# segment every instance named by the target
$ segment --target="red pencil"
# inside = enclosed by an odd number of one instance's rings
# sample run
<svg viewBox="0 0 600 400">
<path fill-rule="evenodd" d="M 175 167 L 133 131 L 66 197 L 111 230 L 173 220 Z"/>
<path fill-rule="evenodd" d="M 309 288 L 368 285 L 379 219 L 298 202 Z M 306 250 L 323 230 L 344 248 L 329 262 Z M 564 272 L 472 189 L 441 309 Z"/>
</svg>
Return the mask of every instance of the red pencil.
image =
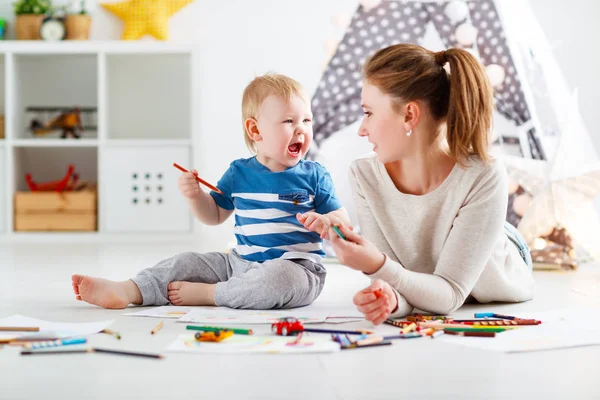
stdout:
<svg viewBox="0 0 600 400">
<path fill-rule="evenodd" d="M 220 194 L 224 194 L 221 190 L 216 187 L 212 185 L 195 175 L 196 180 L 200 183 L 206 186 L 212 190 Z M 173 166 L 183 172 L 191 172 L 174 162 Z"/>
</svg>

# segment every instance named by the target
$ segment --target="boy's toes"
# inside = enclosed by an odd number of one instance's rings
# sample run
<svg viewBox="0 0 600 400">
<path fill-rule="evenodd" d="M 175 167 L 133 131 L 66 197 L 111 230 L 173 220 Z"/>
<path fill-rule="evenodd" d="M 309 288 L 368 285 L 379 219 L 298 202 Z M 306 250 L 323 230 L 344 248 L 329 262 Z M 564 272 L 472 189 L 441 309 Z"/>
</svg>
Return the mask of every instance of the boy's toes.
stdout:
<svg viewBox="0 0 600 400">
<path fill-rule="evenodd" d="M 78 286 L 82 281 L 84 277 L 83 275 L 74 274 L 73 276 L 72 274 L 72 282 L 73 286 Z"/>
<path fill-rule="evenodd" d="M 168 284 L 168 289 L 171 290 L 179 290 L 183 284 L 184 283 L 179 281 L 175 281 Z"/>
</svg>

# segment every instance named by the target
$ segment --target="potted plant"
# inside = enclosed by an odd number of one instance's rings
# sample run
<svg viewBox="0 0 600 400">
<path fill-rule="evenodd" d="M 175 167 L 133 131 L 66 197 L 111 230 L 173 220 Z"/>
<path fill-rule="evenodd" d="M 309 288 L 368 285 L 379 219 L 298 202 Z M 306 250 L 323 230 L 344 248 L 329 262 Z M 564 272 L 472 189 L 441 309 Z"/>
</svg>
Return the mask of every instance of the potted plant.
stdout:
<svg viewBox="0 0 600 400">
<path fill-rule="evenodd" d="M 69 40 L 88 40 L 91 24 L 91 18 L 88 14 L 86 8 L 85 0 L 80 0 L 80 10 L 76 13 L 71 13 L 66 15 L 65 20 L 65 24 L 67 32 L 66 39 Z"/>
<path fill-rule="evenodd" d="M 19 0 L 12 4 L 16 15 L 15 26 L 16 34 L 18 40 L 40 40 L 40 30 L 45 14 L 49 12 L 51 8 L 51 0 Z"/>
</svg>

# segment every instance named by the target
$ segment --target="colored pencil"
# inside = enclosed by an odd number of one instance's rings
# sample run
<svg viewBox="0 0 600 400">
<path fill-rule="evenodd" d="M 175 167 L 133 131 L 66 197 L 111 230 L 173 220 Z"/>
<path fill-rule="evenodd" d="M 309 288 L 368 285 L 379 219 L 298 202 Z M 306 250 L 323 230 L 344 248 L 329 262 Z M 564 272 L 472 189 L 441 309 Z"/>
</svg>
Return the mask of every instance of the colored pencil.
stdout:
<svg viewBox="0 0 600 400">
<path fill-rule="evenodd" d="M 385 346 L 391 345 L 393 343 L 390 341 L 382 341 L 382 342 L 370 344 L 362 345 L 358 345 L 354 343 L 349 346 L 343 346 L 342 345 L 341 350 L 354 349 L 366 348 L 370 347 Z"/>
<path fill-rule="evenodd" d="M 434 321 L 438 320 L 445 321 L 449 320 L 450 318 L 443 316 L 434 315 L 432 316 L 425 316 L 418 314 L 414 314 L 416 315 L 408 316 L 406 318 L 407 320 L 412 322 L 416 322 L 424 320 L 427 321 Z"/>
<path fill-rule="evenodd" d="M 473 337 L 495 337 L 496 333 L 492 331 L 493 332 L 467 331 L 457 331 L 445 329 L 442 331 L 446 334 L 462 336 Z"/>
<path fill-rule="evenodd" d="M 410 332 L 412 333 L 405 334 L 386 336 L 384 336 L 383 339 L 385 341 L 390 340 L 401 339 L 405 339 L 418 338 L 426 336 L 421 334 L 417 332 Z"/>
<path fill-rule="evenodd" d="M 29 342 L 24 345 L 25 348 L 30 349 L 36 349 L 51 348 L 63 346 L 72 345 L 82 344 L 87 342 L 87 338 L 81 337 L 83 338 L 73 338 L 63 339 L 48 341 L 41 341 Z"/>
<path fill-rule="evenodd" d="M 109 349 L 99 348 L 93 348 L 93 351 L 99 353 L 104 353 L 118 355 L 134 356 L 152 358 L 156 358 L 161 359 L 165 356 L 158 354 L 145 353 L 126 351 Z"/>
<path fill-rule="evenodd" d="M 9 331 L 28 332 L 39 332 L 40 328 L 38 327 L 0 327 L 0 331 Z"/>
<path fill-rule="evenodd" d="M 164 325 L 163 321 L 161 321 L 151 330 L 151 334 L 153 335 L 157 333 Z"/>
<path fill-rule="evenodd" d="M 196 175 L 194 175 L 197 182 L 198 182 L 206 186 L 212 190 L 220 194 L 224 194 L 221 190 L 207 182 L 200 178 Z M 183 172 L 191 172 L 174 162 L 173 166 Z"/>
<path fill-rule="evenodd" d="M 489 317 L 502 319 L 513 320 L 519 320 L 524 318 L 520 318 L 513 316 L 505 315 L 486 312 L 488 313 L 476 313 L 474 314 L 475 318 L 480 318 Z"/>
<path fill-rule="evenodd" d="M 229 328 L 223 327 L 203 326 L 199 326 L 189 325 L 185 327 L 188 330 L 201 330 L 207 332 L 214 332 L 218 331 L 227 330 L 232 332 L 235 334 L 241 334 L 250 335 L 254 334 L 252 329 Z"/>
<path fill-rule="evenodd" d="M 472 328 L 468 327 L 458 328 L 448 327 L 450 328 L 444 328 L 444 331 L 461 332 L 503 332 L 507 329 L 504 327 L 496 327 L 490 328 L 486 327 L 478 328 Z"/>
<path fill-rule="evenodd" d="M 346 238 L 341 231 L 338 226 L 333 226 L 332 228 L 341 239 L 346 240 Z"/>
<path fill-rule="evenodd" d="M 119 340 L 121 339 L 121 337 L 120 333 L 113 331 L 109 329 L 105 329 L 100 332 L 103 333 L 113 335 Z"/>
<path fill-rule="evenodd" d="M 441 323 L 423 322 L 419 322 L 418 325 L 422 328 L 433 328 L 437 330 L 448 328 L 454 328 L 477 329 L 500 329 L 504 330 L 513 329 L 519 329 L 521 326 L 503 326 L 499 327 L 493 326 L 479 326 L 475 327 L 471 325 L 468 325 L 456 323 Z"/>
<path fill-rule="evenodd" d="M 360 340 L 353 342 L 359 346 L 362 346 L 370 344 L 379 343 L 384 341 L 384 337 L 376 335 L 372 335 Z"/>
<path fill-rule="evenodd" d="M 511 326 L 532 325 L 537 325 L 541 323 L 541 321 L 533 320 L 522 320 L 484 320 L 469 322 L 462 322 L 463 324 L 471 326 Z"/>
<path fill-rule="evenodd" d="M 494 313 L 493 316 L 495 318 L 506 319 L 511 320 L 515 320 L 520 319 L 520 318 L 512 316 L 505 315 L 499 314 Z"/>
<path fill-rule="evenodd" d="M 20 355 L 36 355 L 47 354 L 45 355 L 54 354 L 63 354 L 86 353 L 90 353 L 94 352 L 94 348 L 76 349 L 52 348 L 53 349 L 35 350 L 25 350 L 21 351 Z"/>
<path fill-rule="evenodd" d="M 438 330 L 436 331 L 432 334 L 429 336 L 433 339 L 444 334 L 444 331 L 442 330 Z"/>
<path fill-rule="evenodd" d="M 364 330 L 353 331 L 341 330 L 318 329 L 310 328 L 304 328 L 304 332 L 322 333 L 339 334 L 358 335 L 366 334 L 370 334 L 374 333 L 372 331 Z"/>
</svg>

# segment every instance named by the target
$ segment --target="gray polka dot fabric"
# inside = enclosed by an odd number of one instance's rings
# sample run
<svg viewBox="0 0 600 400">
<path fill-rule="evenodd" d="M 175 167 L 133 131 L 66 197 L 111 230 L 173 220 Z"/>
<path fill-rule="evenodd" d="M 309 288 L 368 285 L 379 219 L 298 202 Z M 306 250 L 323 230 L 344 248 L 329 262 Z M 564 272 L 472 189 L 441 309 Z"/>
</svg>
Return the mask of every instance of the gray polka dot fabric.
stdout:
<svg viewBox="0 0 600 400">
<path fill-rule="evenodd" d="M 477 41 L 472 50 L 478 52 L 483 65 L 496 64 L 504 68 L 505 78 L 502 85 L 496 88 L 494 97 L 497 110 L 518 126 L 525 124 L 531 120 L 530 114 L 516 69 L 493 0 L 479 0 L 467 1 L 470 13 L 466 21 L 452 21 L 446 16 L 445 9 L 447 2 L 388 1 L 366 11 L 362 6 L 358 7 L 344 36 L 325 71 L 312 101 L 314 120 L 315 143 L 317 148 L 331 135 L 358 120 L 362 114 L 361 104 L 362 68 L 366 59 L 379 49 L 398 43 L 408 43 L 421 44 L 427 25 L 431 20 L 446 47 L 464 47 L 456 42 L 455 33 L 457 27 L 465 22 L 469 22 L 478 30 Z M 545 159 L 545 155 L 535 129 L 531 128 L 528 133 L 528 140 L 532 158 Z"/>
</svg>

